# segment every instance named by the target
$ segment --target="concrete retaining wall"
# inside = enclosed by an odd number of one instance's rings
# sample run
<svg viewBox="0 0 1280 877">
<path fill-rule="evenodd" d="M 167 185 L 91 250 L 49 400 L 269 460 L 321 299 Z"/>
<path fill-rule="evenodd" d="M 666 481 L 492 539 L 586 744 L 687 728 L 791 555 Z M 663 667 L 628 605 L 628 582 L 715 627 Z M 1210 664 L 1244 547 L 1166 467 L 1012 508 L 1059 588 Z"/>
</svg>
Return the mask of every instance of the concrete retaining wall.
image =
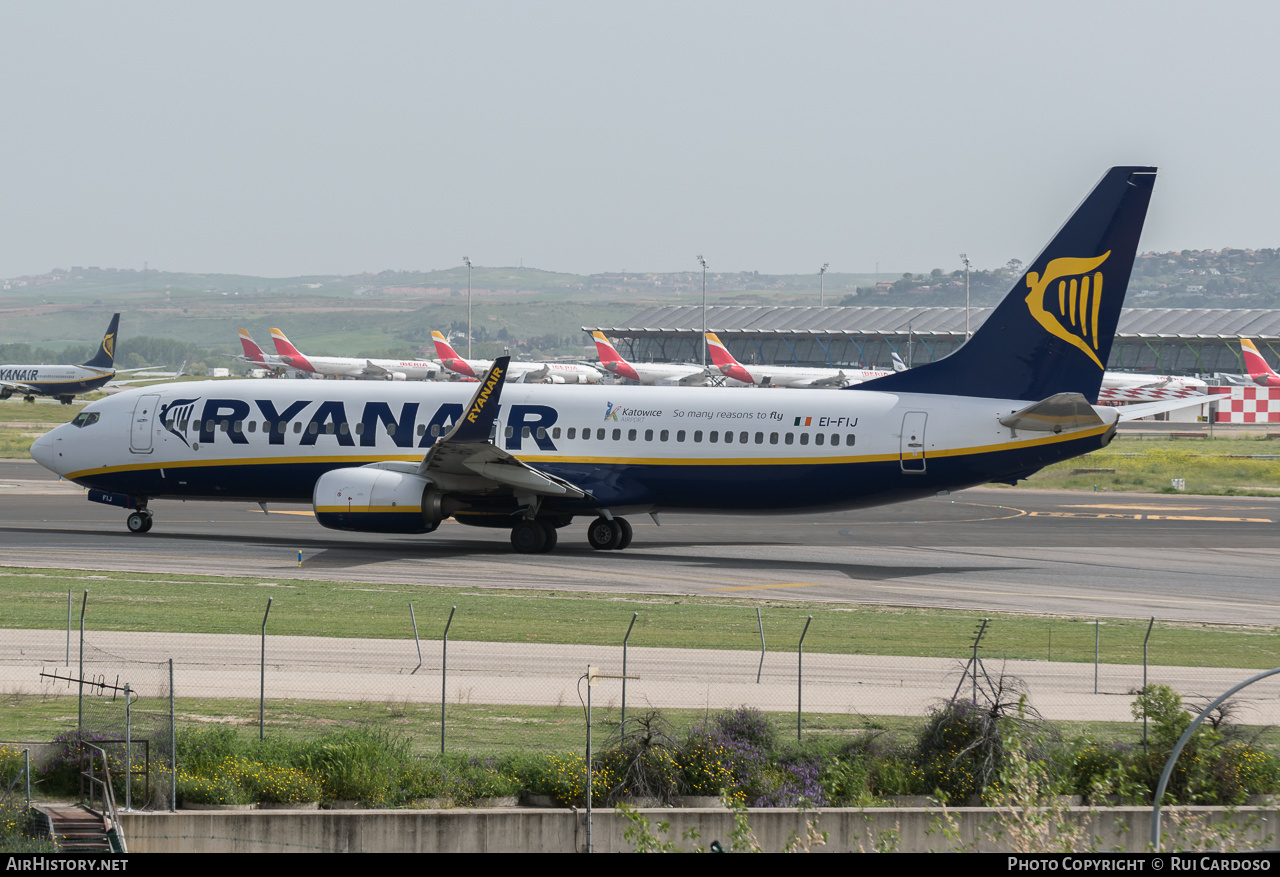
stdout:
<svg viewBox="0 0 1280 877">
<path fill-rule="evenodd" d="M 559 809 L 510 808 L 418 811 L 397 810 L 189 812 L 120 814 L 130 853 L 161 852 L 572 852 L 586 849 L 585 812 Z M 943 812 L 924 808 L 897 809 L 831 809 L 807 814 L 791 809 L 751 809 L 749 822 L 764 851 L 781 851 L 793 833 L 806 837 L 806 816 L 828 833 L 827 845 L 813 847 L 816 852 L 874 851 L 878 841 L 887 849 L 909 852 L 954 849 L 941 832 Z M 1165 848 L 1194 848 L 1205 824 L 1227 822 L 1229 835 L 1244 849 L 1272 846 L 1280 832 L 1280 811 L 1270 808 L 1243 808 L 1234 812 L 1205 808 L 1179 808 L 1174 817 L 1164 811 Z M 1150 831 L 1150 808 L 1111 808 L 1090 813 L 1083 809 L 1071 812 L 1073 821 L 1089 824 L 1088 840 L 1073 846 L 1103 850 L 1138 851 L 1145 849 Z M 717 840 L 728 849 L 734 814 L 722 809 L 651 809 L 640 811 L 655 829 L 660 821 L 670 822 L 670 830 L 660 837 L 688 849 Z M 977 838 L 997 814 L 987 808 L 958 808 L 947 811 L 963 844 L 982 851 L 1007 851 L 1016 836 L 999 845 Z M 629 851 L 634 847 L 623 838 L 630 822 L 610 810 L 600 810 L 593 816 L 593 846 L 597 852 Z M 699 841 L 681 839 L 687 829 L 697 829 Z"/>
</svg>

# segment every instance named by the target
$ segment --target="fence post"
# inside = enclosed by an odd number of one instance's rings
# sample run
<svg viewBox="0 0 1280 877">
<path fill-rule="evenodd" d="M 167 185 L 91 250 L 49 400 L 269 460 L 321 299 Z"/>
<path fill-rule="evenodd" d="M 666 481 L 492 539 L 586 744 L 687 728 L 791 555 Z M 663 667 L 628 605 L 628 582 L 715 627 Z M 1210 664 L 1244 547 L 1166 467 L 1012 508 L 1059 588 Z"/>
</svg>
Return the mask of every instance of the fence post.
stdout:
<svg viewBox="0 0 1280 877">
<path fill-rule="evenodd" d="M 764 658 L 766 649 L 761 616 L 759 607 L 757 607 L 757 616 L 761 645 L 761 654 L 757 677 L 757 684 L 760 684 L 761 680 Z"/>
<path fill-rule="evenodd" d="M 797 740 L 801 740 L 802 704 L 802 679 L 803 641 L 813 617 L 809 615 L 798 644 L 798 673 L 797 680 L 798 684 L 797 699 Z"/>
<path fill-rule="evenodd" d="M 171 657 L 168 661 L 169 669 L 169 682 L 170 730 L 171 734 L 170 745 L 170 775 L 171 779 L 170 812 L 176 812 L 176 716 L 174 686 L 174 677 L 173 660 Z"/>
<path fill-rule="evenodd" d="M 1143 653 L 1143 679 L 1142 692 L 1147 694 L 1148 678 L 1148 645 L 1150 636 L 1154 622 L 1154 616 L 1152 616 L 1149 622 L 1148 629 L 1144 638 Z M 1148 736 L 1147 738 L 1148 724 L 1146 711 L 1144 708 L 1143 713 L 1143 742 L 1144 750 L 1148 745 Z"/>
<path fill-rule="evenodd" d="M 452 619 L 456 610 L 456 604 L 451 609 L 450 615 L 447 621 L 443 636 L 442 647 L 442 688 L 441 711 L 441 740 L 440 751 L 443 756 L 445 749 L 446 709 L 447 674 L 447 650 L 448 634 Z"/>
<path fill-rule="evenodd" d="M 598 667 L 588 666 L 587 671 L 587 720 L 586 763 L 587 777 L 585 797 L 586 811 L 586 853 L 593 853 L 593 840 L 592 836 L 593 820 L 593 800 L 592 796 L 593 784 L 592 751 L 592 691 L 598 672 Z"/>
<path fill-rule="evenodd" d="M 622 683 L 622 695 L 620 728 L 622 737 L 625 738 L 626 702 L 627 664 L 629 637 L 639 612 L 633 612 L 633 616 L 624 639 L 623 646 Z"/>
<path fill-rule="evenodd" d="M 83 726 L 83 698 L 84 676 L 84 620 L 87 603 L 88 589 L 84 589 L 80 619 L 78 691 L 78 709 L 77 732 L 79 738 L 83 740 L 84 731 Z"/>
<path fill-rule="evenodd" d="M 1094 694 L 1098 695 L 1099 681 L 1100 640 L 1100 620 L 1095 618 L 1095 665 Z"/>
<path fill-rule="evenodd" d="M 409 606 L 411 614 L 411 619 L 415 637 L 415 644 L 419 659 L 417 666 L 412 670 L 410 675 L 415 675 L 417 670 L 421 667 L 423 662 L 418 630 L 416 624 L 416 617 L 414 613 L 414 607 L 411 602 Z"/>
<path fill-rule="evenodd" d="M 131 812 L 131 783 L 132 779 L 131 768 L 131 685 L 126 681 L 124 688 L 126 720 L 124 762 L 125 786 L 125 812 Z"/>
<path fill-rule="evenodd" d="M 265 696 L 265 634 L 268 616 L 273 602 L 274 597 L 269 597 L 262 624 L 261 635 L 260 676 L 260 714 L 259 718 L 260 736 L 260 743 L 264 738 Z"/>
</svg>

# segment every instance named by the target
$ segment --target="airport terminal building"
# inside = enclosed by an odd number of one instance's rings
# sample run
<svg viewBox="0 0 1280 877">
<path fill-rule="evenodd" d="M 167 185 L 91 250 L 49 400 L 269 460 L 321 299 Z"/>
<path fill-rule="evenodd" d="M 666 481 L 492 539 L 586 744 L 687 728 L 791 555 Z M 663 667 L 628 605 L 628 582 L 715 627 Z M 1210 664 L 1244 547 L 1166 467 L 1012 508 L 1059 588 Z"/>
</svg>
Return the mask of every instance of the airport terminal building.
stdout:
<svg viewBox="0 0 1280 877">
<path fill-rule="evenodd" d="M 893 351 L 911 366 L 943 358 L 962 344 L 966 334 L 966 308 L 854 307 L 776 307 L 710 306 L 705 309 L 705 327 L 718 335 L 734 356 L 744 363 L 794 364 L 824 367 L 890 367 Z M 1253 339 L 1273 368 L 1280 364 L 1280 310 L 1244 309 L 1138 309 L 1123 310 L 1107 368 L 1168 374 L 1244 373 L 1239 338 Z M 625 327 L 583 327 L 585 331 L 601 331 L 611 338 L 623 356 L 637 361 L 700 362 L 704 314 L 702 306 L 656 306 L 634 316 Z M 989 307 L 969 310 L 969 330 L 976 330 L 992 311 Z"/>
</svg>

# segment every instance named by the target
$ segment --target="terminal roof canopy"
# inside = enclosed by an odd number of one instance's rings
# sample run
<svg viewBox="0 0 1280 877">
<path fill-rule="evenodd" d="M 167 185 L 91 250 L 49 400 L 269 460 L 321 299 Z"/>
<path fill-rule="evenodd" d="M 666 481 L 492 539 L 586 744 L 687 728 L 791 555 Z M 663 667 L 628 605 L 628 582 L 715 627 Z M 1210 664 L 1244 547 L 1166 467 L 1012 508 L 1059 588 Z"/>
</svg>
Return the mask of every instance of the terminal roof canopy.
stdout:
<svg viewBox="0 0 1280 877">
<path fill-rule="evenodd" d="M 963 337 L 965 330 L 965 308 L 952 307 L 791 307 L 713 306 L 706 308 L 706 327 L 719 333 L 854 335 L 904 336 L 908 334 Z M 1163 339 L 1280 339 L 1280 310 L 1260 309 L 1137 309 L 1122 310 L 1116 337 Z M 583 327 L 585 331 L 633 337 L 694 331 L 701 332 L 704 312 L 700 306 L 657 306 L 636 314 L 625 327 Z M 973 308 L 970 312 L 971 328 L 976 329 L 990 313 L 990 308 Z"/>
</svg>

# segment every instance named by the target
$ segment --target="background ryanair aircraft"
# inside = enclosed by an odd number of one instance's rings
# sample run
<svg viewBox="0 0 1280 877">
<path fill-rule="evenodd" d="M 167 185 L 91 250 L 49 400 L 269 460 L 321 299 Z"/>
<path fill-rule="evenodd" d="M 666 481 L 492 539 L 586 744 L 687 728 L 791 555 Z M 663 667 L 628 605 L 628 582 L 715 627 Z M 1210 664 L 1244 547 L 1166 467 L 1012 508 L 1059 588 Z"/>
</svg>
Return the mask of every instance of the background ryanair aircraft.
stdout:
<svg viewBox="0 0 1280 877">
<path fill-rule="evenodd" d="M 42 465 L 90 489 L 89 499 L 129 508 L 128 529 L 142 533 L 151 528 L 150 498 L 311 502 L 319 522 L 330 528 L 380 533 L 428 533 L 449 517 L 468 524 L 507 528 L 517 552 L 549 551 L 572 517 L 589 516 L 588 540 L 595 549 L 623 549 L 631 540 L 626 514 L 708 510 L 766 513 L 863 507 L 906 500 L 990 482 L 1015 482 L 1050 464 L 1105 446 L 1114 436 L 1117 412 L 1095 405 L 1154 182 L 1154 168 L 1118 167 L 1107 173 L 971 340 L 949 358 L 837 391 L 800 390 L 763 394 L 676 387 L 573 387 L 504 383 L 510 361 L 497 359 L 473 393 L 466 385 L 250 381 L 184 384 L 130 391 L 87 406 L 76 419 L 36 440 L 31 453 Z"/>
<path fill-rule="evenodd" d="M 82 365 L 0 365 L 0 399 L 6 399 L 17 393 L 23 395 L 26 401 L 34 402 L 34 396 L 53 396 L 64 404 L 71 404 L 77 394 L 89 392 L 101 388 L 115 377 L 114 356 L 120 313 L 115 313 L 112 318 L 96 355 Z"/>
</svg>

